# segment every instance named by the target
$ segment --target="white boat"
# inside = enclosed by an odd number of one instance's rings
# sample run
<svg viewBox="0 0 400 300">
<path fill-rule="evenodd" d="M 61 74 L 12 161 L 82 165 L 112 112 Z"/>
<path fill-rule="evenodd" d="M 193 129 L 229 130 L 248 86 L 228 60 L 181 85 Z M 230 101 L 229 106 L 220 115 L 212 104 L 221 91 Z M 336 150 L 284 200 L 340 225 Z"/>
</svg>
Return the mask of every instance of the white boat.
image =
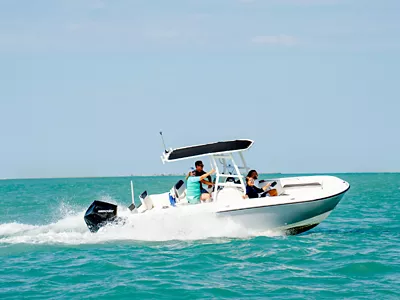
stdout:
<svg viewBox="0 0 400 300">
<path fill-rule="evenodd" d="M 184 180 L 179 180 L 170 190 L 160 194 L 151 194 L 145 191 L 140 195 L 139 205 L 131 204 L 130 208 L 133 213 L 146 214 L 159 213 L 167 209 L 182 213 L 193 213 L 194 211 L 212 214 L 218 218 L 228 218 L 254 232 L 276 231 L 291 235 L 302 233 L 316 226 L 329 216 L 350 187 L 349 183 L 335 176 L 305 176 L 282 178 L 275 178 L 259 181 L 260 187 L 272 182 L 276 182 L 274 188 L 277 192 L 277 196 L 271 196 L 256 198 L 243 198 L 246 190 L 245 176 L 249 170 L 244 157 L 244 152 L 251 148 L 254 142 L 248 139 L 219 142 L 165 150 L 161 157 L 163 163 L 168 163 L 207 156 L 210 160 L 210 167 L 215 169 L 215 184 L 211 193 L 211 202 L 196 204 L 189 204 L 186 198 L 186 186 Z M 95 232 L 103 225 L 108 222 L 117 220 L 117 206 L 99 201 L 94 201 L 85 214 L 85 220 L 90 230 Z M 132 201 L 134 202 L 132 181 Z"/>
</svg>

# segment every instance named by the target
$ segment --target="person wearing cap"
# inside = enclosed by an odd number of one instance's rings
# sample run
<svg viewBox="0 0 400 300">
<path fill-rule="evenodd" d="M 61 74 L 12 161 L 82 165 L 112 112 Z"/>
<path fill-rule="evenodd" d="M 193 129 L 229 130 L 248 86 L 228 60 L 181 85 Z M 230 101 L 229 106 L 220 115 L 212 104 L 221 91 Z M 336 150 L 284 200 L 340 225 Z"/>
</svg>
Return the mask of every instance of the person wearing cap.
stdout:
<svg viewBox="0 0 400 300">
<path fill-rule="evenodd" d="M 194 204 L 200 203 L 200 201 L 206 202 L 206 201 L 210 200 L 211 196 L 208 192 L 204 193 L 201 189 L 199 183 L 206 178 L 215 172 L 214 168 L 211 171 L 200 176 L 196 176 L 196 171 L 194 170 L 190 171 L 187 176 L 186 179 L 187 180 L 186 184 L 187 188 L 186 193 L 186 199 L 187 199 L 189 203 Z"/>
<path fill-rule="evenodd" d="M 201 162 L 200 160 L 195 162 L 195 168 L 196 176 L 201 176 L 207 173 L 203 170 L 203 166 L 204 167 L 202 160 Z M 208 188 L 211 188 L 214 184 L 210 181 L 212 180 L 210 175 L 206 177 L 208 179 L 206 180 L 204 179 L 199 182 L 202 193 L 208 193 L 208 191 L 207 190 L 203 188 L 202 184 L 204 184 L 208 185 Z"/>
</svg>

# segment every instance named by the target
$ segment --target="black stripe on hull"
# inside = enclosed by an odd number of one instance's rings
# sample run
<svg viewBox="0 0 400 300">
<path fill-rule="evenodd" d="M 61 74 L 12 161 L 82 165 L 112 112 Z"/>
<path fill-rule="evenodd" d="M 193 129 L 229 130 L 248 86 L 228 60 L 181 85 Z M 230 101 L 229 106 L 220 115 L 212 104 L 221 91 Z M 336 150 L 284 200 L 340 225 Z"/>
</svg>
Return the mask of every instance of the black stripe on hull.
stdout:
<svg viewBox="0 0 400 300">
<path fill-rule="evenodd" d="M 300 226 L 294 227 L 286 230 L 283 232 L 287 235 L 297 235 L 305 232 L 319 225 L 319 223 L 315 224 Z"/>
</svg>

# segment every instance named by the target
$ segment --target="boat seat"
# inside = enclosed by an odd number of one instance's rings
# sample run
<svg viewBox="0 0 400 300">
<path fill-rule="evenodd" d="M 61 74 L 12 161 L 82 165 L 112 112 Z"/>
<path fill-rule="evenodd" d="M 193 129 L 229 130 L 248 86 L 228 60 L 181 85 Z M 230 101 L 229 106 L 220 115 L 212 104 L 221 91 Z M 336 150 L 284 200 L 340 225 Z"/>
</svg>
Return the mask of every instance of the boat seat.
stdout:
<svg viewBox="0 0 400 300">
<path fill-rule="evenodd" d="M 141 201 L 142 205 L 141 206 L 141 211 L 139 212 L 144 212 L 146 210 L 151 210 L 154 206 L 152 201 L 150 197 L 147 192 L 148 191 L 144 191 L 139 197 Z"/>
<path fill-rule="evenodd" d="M 178 202 L 184 202 L 184 201 L 186 198 L 186 185 L 184 181 L 183 180 L 179 180 L 172 188 L 170 192 L 173 197 L 175 197 L 177 203 Z"/>
</svg>

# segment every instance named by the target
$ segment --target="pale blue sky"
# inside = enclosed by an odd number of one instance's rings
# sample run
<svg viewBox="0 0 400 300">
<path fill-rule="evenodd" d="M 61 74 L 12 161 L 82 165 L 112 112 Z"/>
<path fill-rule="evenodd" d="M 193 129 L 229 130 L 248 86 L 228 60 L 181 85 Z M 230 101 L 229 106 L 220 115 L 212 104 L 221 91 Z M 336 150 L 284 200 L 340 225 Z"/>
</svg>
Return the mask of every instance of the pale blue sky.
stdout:
<svg viewBox="0 0 400 300">
<path fill-rule="evenodd" d="M 247 154 L 249 164 L 262 172 L 333 172 L 400 171 L 400 70 L 400 0 L 369 1 L 350 0 L 277 0 L 93 1 L 74 0 L 54 1 L 28 1 L 0 0 L 0 178 L 15 177 L 103 176 L 186 171 L 192 161 L 162 166 L 160 158 L 163 148 L 158 132 L 163 129 L 168 146 L 175 147 L 238 138 L 255 139 L 254 147 Z"/>
</svg>

